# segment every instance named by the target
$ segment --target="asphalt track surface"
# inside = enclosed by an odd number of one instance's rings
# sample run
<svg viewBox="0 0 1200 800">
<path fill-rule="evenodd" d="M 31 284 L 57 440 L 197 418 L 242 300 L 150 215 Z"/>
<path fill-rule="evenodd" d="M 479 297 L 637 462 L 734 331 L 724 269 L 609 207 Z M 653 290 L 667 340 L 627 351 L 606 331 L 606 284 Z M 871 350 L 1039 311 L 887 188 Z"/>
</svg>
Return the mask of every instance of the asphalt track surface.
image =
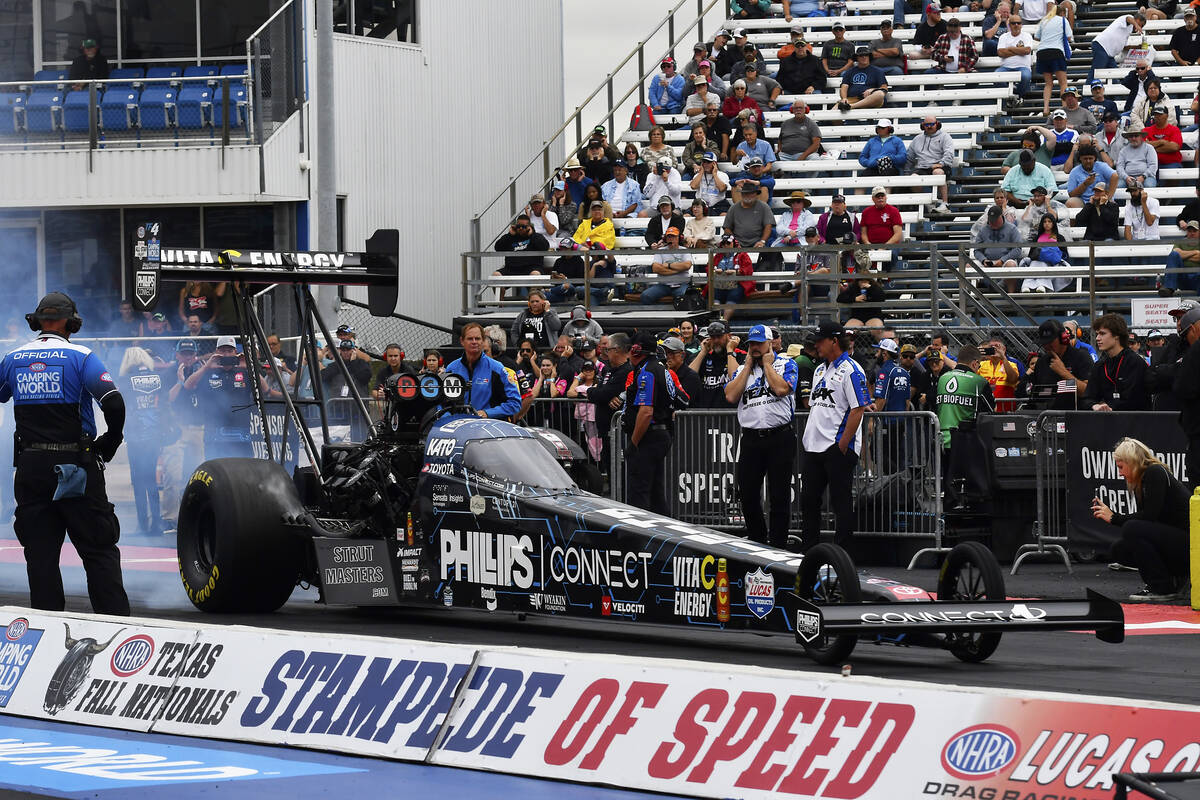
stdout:
<svg viewBox="0 0 1200 800">
<path fill-rule="evenodd" d="M 275 629 L 403 638 L 416 641 L 515 646 L 692 660 L 714 664 L 745 664 L 810 671 L 837 671 L 812 664 L 790 638 L 598 620 L 590 621 L 442 608 L 362 609 L 329 608 L 315 603 L 316 591 L 296 591 L 286 606 L 272 615 L 210 615 L 197 611 L 184 596 L 175 567 L 173 540 L 170 536 L 153 539 L 124 539 L 122 546 L 126 586 L 135 615 L 209 624 L 233 624 Z M 860 643 L 850 659 L 854 674 L 946 684 L 1143 699 L 1200 705 L 1199 613 L 1182 606 L 1125 605 L 1128 635 L 1124 644 L 1106 644 L 1085 633 L 1006 634 L 997 652 L 984 664 L 964 664 L 945 651 Z M 1103 563 L 1076 564 L 1070 574 L 1060 562 L 1026 562 L 1017 576 L 1005 577 L 1010 598 L 1082 598 L 1088 586 L 1115 599 L 1123 599 L 1141 586 L 1137 573 L 1109 571 Z M 0 604 L 23 605 L 28 599 L 20 545 L 0 533 Z M 81 567 L 63 566 L 68 611 L 90 612 Z M 877 567 L 869 571 L 931 590 L 936 587 L 936 570 Z M 69 545 L 64 550 L 63 564 L 78 563 Z"/>
</svg>

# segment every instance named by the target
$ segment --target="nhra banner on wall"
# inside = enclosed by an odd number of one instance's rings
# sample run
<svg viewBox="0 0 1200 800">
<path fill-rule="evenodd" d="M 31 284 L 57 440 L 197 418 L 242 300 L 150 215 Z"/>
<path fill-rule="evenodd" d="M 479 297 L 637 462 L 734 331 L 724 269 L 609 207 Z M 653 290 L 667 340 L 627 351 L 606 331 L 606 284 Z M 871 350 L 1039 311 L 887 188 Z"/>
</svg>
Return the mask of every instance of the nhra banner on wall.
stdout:
<svg viewBox="0 0 1200 800">
<path fill-rule="evenodd" d="M 1104 800 L 1112 796 L 1114 771 L 1192 771 L 1200 765 L 1200 711 L 1182 706 L 955 687 L 788 671 L 510 648 L 490 650 L 385 639 L 107 619 L 0 608 L 0 713 L 135 730 L 304 747 L 703 797 L 1030 800 Z M 73 765 L 103 764 L 107 775 L 145 767 L 114 762 L 105 751 L 73 753 Z M 6 747 L 0 743 L 0 762 L 14 756 Z M 213 779 L 183 771 L 177 779 Z"/>
<path fill-rule="evenodd" d="M 1117 442 L 1126 436 L 1145 443 L 1180 481 L 1189 484 L 1186 466 L 1187 439 L 1179 428 L 1177 413 L 1170 412 L 1067 412 L 1066 417 L 1066 500 L 1069 526 L 1067 539 L 1077 548 L 1106 552 L 1120 537 L 1120 529 L 1092 517 L 1091 501 L 1096 496 L 1116 513 L 1129 514 L 1137 510 L 1136 500 L 1117 471 L 1112 452 Z"/>
</svg>

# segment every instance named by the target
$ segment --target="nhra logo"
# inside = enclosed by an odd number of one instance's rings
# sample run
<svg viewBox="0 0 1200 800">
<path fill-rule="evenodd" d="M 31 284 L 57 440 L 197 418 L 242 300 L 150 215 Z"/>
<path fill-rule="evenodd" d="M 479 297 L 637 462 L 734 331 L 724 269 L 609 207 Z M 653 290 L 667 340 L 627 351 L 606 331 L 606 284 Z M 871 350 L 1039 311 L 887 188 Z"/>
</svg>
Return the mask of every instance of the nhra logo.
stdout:
<svg viewBox="0 0 1200 800">
<path fill-rule="evenodd" d="M 0 644 L 0 707 L 7 707 L 39 643 L 44 630 L 31 628 L 28 619 L 21 617 L 13 620 L 5 627 L 5 641 Z"/>
<path fill-rule="evenodd" d="M 44 362 L 35 362 L 28 365 L 28 369 L 33 372 L 41 372 L 45 371 L 47 367 Z"/>
<path fill-rule="evenodd" d="M 9 641 L 16 641 L 22 638 L 29 629 L 29 623 L 27 619 L 23 618 L 17 618 L 8 625 L 5 630 L 5 638 Z"/>
<path fill-rule="evenodd" d="M 1014 732 L 1002 726 L 984 724 L 964 729 L 950 739 L 942 750 L 941 763 L 946 772 L 956 778 L 964 780 L 977 780 L 992 777 L 1012 763 L 1020 749 L 1019 740 Z"/>
<path fill-rule="evenodd" d="M 126 678 L 131 676 L 140 670 L 149 662 L 154 650 L 154 642 L 148 635 L 138 634 L 126 640 L 117 647 L 111 656 L 110 665 L 113 673 L 119 677 Z"/>
</svg>

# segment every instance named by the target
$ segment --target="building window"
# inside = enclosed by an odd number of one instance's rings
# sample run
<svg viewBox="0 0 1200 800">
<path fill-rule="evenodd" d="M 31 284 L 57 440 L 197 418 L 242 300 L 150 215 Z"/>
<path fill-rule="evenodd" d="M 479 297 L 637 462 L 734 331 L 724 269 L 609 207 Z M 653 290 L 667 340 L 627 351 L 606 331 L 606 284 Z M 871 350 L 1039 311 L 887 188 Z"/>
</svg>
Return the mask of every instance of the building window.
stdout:
<svg viewBox="0 0 1200 800">
<path fill-rule="evenodd" d="M 44 214 L 45 262 L 47 291 L 63 291 L 73 298 L 85 319 L 106 320 L 116 314 L 121 296 L 120 267 L 121 263 L 120 224 L 120 209 L 48 211 Z"/>
<path fill-rule="evenodd" d="M 6 82 L 28 80 L 34 72 L 33 61 L 33 18 L 30 0 L 0 0 L 0 81 Z"/>
<path fill-rule="evenodd" d="M 417 43 L 417 0 L 334 0 L 334 30 L 339 32 L 393 41 Z"/>
<path fill-rule="evenodd" d="M 156 59 L 195 59 L 197 55 L 196 26 L 196 5 L 192 2 L 153 2 L 144 1 L 123 3 L 121 20 L 123 60 Z"/>
<path fill-rule="evenodd" d="M 231 3 L 226 0 L 201 0 L 200 12 L 202 58 L 231 57 L 246 57 L 246 39 L 258 29 L 282 4 L 281 0 L 240 0 L 236 3 Z"/>
<path fill-rule="evenodd" d="M 44 62 L 71 62 L 81 51 L 81 44 L 84 39 L 96 39 L 101 53 L 112 59 L 116 57 L 117 41 L 117 15 L 116 0 L 40 0 L 42 16 L 42 58 Z M 150 5 L 149 0 L 140 0 L 146 7 Z"/>
</svg>

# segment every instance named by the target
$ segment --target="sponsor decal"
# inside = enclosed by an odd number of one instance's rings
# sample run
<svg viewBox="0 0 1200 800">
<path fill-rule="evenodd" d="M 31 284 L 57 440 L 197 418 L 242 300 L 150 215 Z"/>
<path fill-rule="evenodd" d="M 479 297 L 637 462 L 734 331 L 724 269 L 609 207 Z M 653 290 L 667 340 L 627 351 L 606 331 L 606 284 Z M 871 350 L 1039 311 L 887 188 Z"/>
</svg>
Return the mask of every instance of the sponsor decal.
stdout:
<svg viewBox="0 0 1200 800">
<path fill-rule="evenodd" d="M 715 586 L 716 561 L 714 557 L 710 555 L 703 556 L 681 556 L 672 558 L 672 568 L 675 581 L 675 587 L 681 589 L 697 589 L 712 590 Z"/>
<path fill-rule="evenodd" d="M 46 370 L 46 364 L 42 362 L 36 362 L 29 364 L 28 369 L 33 372 L 41 372 Z"/>
<path fill-rule="evenodd" d="M 451 607 L 453 604 L 454 595 L 452 586 L 446 585 L 443 591 L 443 604 L 447 607 Z"/>
<path fill-rule="evenodd" d="M 612 612 L 612 600 L 610 596 L 605 595 L 601 597 L 601 610 L 602 616 L 610 616 Z"/>
<path fill-rule="evenodd" d="M 44 633 L 44 629 L 33 629 L 25 617 L 17 617 L 6 626 L 4 641 L 0 645 L 0 707 L 7 707 Z"/>
<path fill-rule="evenodd" d="M 713 593 L 676 590 L 674 597 L 674 612 L 676 616 L 700 618 L 706 618 L 712 615 Z"/>
<path fill-rule="evenodd" d="M 376 561 L 375 544 L 362 544 L 360 545 L 343 545 L 330 548 L 333 565 L 322 568 L 322 578 L 325 585 L 382 583 L 385 579 L 383 568 L 372 562 Z"/>
<path fill-rule="evenodd" d="M 456 494 L 449 491 L 439 492 L 436 488 L 431 494 L 431 499 L 434 504 L 438 506 L 461 505 L 465 499 L 465 495 L 458 493 Z"/>
<path fill-rule="evenodd" d="M 32 370 L 33 364 L 28 367 L 17 370 L 14 395 L 24 400 L 57 399 L 62 397 L 63 388 L 62 371 L 62 366 L 48 367 L 41 363 L 42 370 Z"/>
<path fill-rule="evenodd" d="M 724 557 L 718 559 L 716 583 L 717 587 L 716 597 L 717 603 L 717 617 L 719 622 L 729 622 L 731 617 L 729 583 L 727 567 L 727 561 Z"/>
<path fill-rule="evenodd" d="M 821 633 L 821 618 L 819 612 L 803 610 L 797 610 L 796 615 L 796 631 L 798 636 L 806 643 L 811 643 L 820 637 Z"/>
<path fill-rule="evenodd" d="M 628 552 L 616 549 L 611 550 L 579 547 L 568 547 L 554 546 L 548 553 L 547 578 L 563 585 L 608 586 L 616 588 L 647 588 L 649 584 L 652 554 L 648 552 Z"/>
<path fill-rule="evenodd" d="M 532 588 L 534 579 L 533 542 L 529 536 L 473 531 L 464 531 L 442 528 L 439 533 L 441 576 L 476 584 L 499 587 Z"/>
<path fill-rule="evenodd" d="M 418 584 L 416 578 L 410 574 L 405 574 L 401 576 L 402 584 L 402 591 L 418 591 Z"/>
<path fill-rule="evenodd" d="M 529 596 L 531 606 L 534 610 L 546 612 L 567 612 L 567 599 L 564 595 L 545 593 L 531 593 Z"/>
<path fill-rule="evenodd" d="M 154 641 L 148 635 L 138 634 L 127 639 L 115 648 L 110 659 L 110 666 L 114 675 L 121 678 L 128 678 L 140 671 L 150 660 L 155 648 Z"/>
<path fill-rule="evenodd" d="M 495 611 L 497 607 L 497 599 L 495 589 L 488 587 L 481 587 L 480 592 L 480 597 L 485 603 L 487 610 L 491 611 Z"/>
<path fill-rule="evenodd" d="M 645 613 L 645 604 L 612 600 L 612 613 L 617 614 L 637 615 Z"/>
<path fill-rule="evenodd" d="M 1016 734 L 1005 726 L 983 724 L 967 728 L 953 735 L 943 748 L 941 754 L 941 764 L 948 774 L 961 780 L 978 780 L 994 776 L 1014 761 L 1020 751 L 1020 744 Z"/>
<path fill-rule="evenodd" d="M 487 509 L 487 501 L 485 497 L 481 495 L 472 495 L 469 501 L 469 510 L 473 515 L 478 516 L 485 514 Z"/>
<path fill-rule="evenodd" d="M 950 609 L 937 609 L 913 611 L 901 610 L 878 613 L 865 613 L 860 615 L 860 621 L 866 624 L 885 625 L 910 625 L 997 622 L 1036 622 L 1046 618 L 1047 613 L 1044 609 L 1019 603 L 1011 606 L 986 607 L 965 611 Z"/>
<path fill-rule="evenodd" d="M 753 572 L 745 574 L 745 589 L 747 609 L 755 616 L 760 619 L 765 618 L 769 612 L 773 610 L 775 605 L 775 584 L 773 574 L 764 572 L 760 567 Z"/>
<path fill-rule="evenodd" d="M 422 469 L 422 472 L 432 475 L 445 476 L 452 476 L 457 474 L 457 468 L 455 464 L 449 463 L 441 463 L 439 464 L 425 464 Z"/>
<path fill-rule="evenodd" d="M 432 457 L 449 457 L 453 452 L 457 445 L 457 440 L 448 438 L 431 438 L 426 449 L 426 455 Z"/>
<path fill-rule="evenodd" d="M 130 376 L 130 382 L 133 389 L 138 392 L 148 394 L 155 392 L 161 388 L 161 380 L 160 376 L 156 374 L 150 375 L 134 375 Z"/>
<path fill-rule="evenodd" d="M 439 426 L 440 429 L 446 431 L 454 431 L 476 420 L 475 418 L 468 418 L 470 417 L 449 421 Z"/>
</svg>

